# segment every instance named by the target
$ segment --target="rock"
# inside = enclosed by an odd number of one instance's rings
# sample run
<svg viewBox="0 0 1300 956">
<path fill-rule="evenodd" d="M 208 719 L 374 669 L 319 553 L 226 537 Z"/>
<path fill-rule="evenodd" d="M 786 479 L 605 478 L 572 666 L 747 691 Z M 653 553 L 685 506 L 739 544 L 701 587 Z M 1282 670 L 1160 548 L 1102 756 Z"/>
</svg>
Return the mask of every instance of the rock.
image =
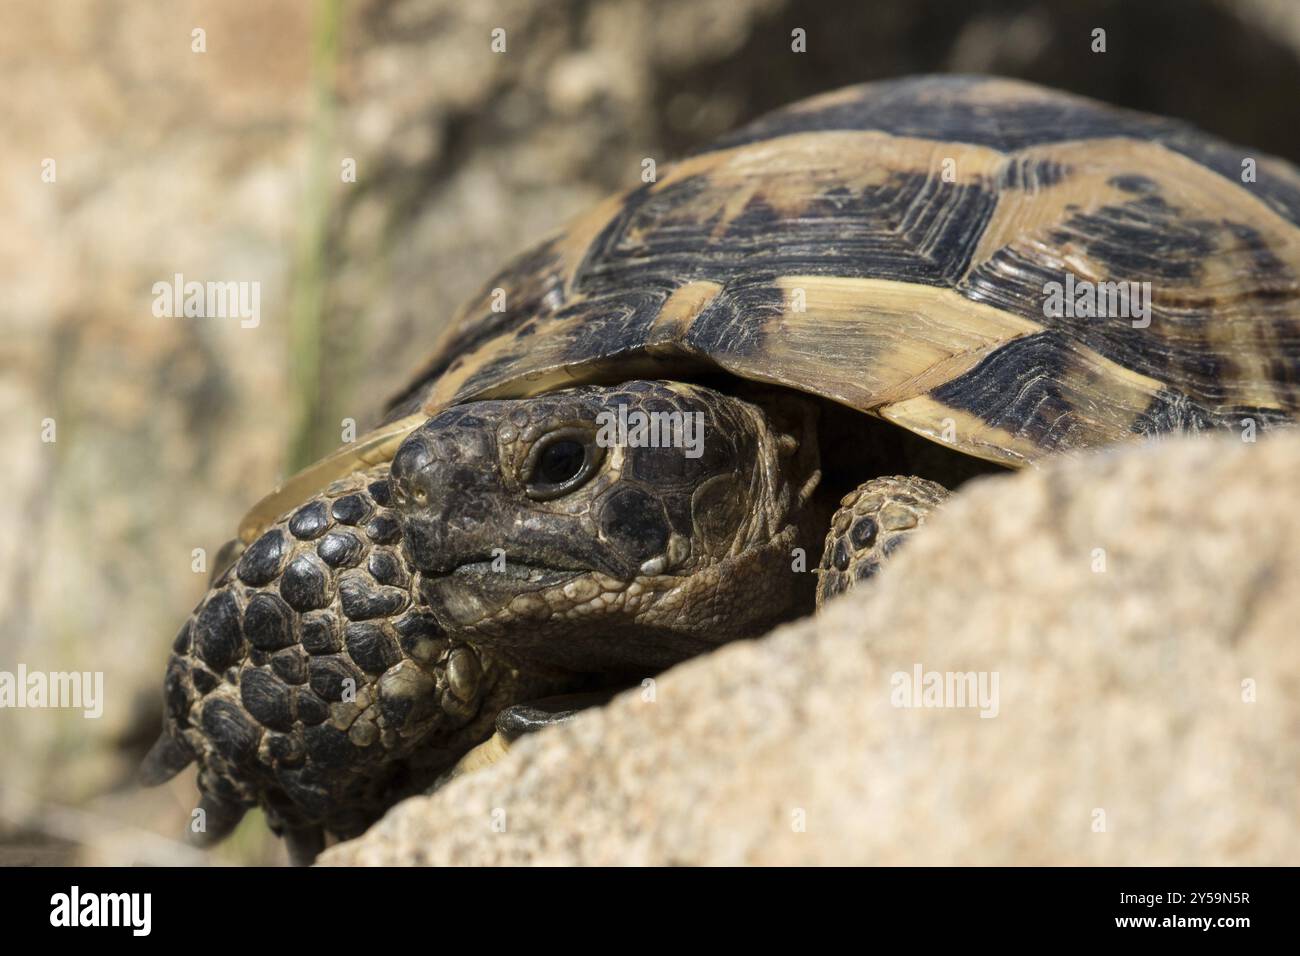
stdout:
<svg viewBox="0 0 1300 956">
<path fill-rule="evenodd" d="M 364 836 L 326 852 L 326 864 L 1150 864 L 1171 865 L 1284 864 L 1300 855 L 1296 795 L 1300 787 L 1300 645 L 1300 511 L 1295 507 L 1300 435 L 1293 432 L 1248 445 L 1229 437 L 1182 439 L 1057 462 L 1045 470 L 980 480 L 964 488 L 868 588 L 839 599 L 820 617 L 781 628 L 763 640 L 732 645 L 661 675 L 652 695 L 633 691 L 571 723 L 520 742 L 507 758 L 432 795 L 402 802 Z M 925 672 L 975 672 L 987 678 L 987 718 L 978 707 L 898 707 L 892 699 L 918 666 Z"/>
</svg>

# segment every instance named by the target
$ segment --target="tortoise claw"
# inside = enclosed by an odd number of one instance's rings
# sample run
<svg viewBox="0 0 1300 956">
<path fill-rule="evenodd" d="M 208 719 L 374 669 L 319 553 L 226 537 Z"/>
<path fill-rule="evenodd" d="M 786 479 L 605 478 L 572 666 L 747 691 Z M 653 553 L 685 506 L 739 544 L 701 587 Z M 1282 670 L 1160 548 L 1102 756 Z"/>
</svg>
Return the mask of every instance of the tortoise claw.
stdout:
<svg viewBox="0 0 1300 956">
<path fill-rule="evenodd" d="M 291 865 L 296 866 L 308 866 L 312 864 L 319 853 L 324 849 L 325 843 L 324 830 L 319 825 L 293 828 L 286 827 L 281 835 L 285 841 Z"/>
<path fill-rule="evenodd" d="M 137 772 L 137 779 L 141 786 L 148 787 L 157 786 L 169 780 L 186 767 L 194 760 L 194 754 L 188 746 L 164 732 L 153 745 L 141 764 Z"/>
<path fill-rule="evenodd" d="M 495 729 L 508 745 L 522 736 L 569 721 L 584 709 L 607 704 L 614 694 L 613 690 L 558 695 L 506 707 L 496 716 Z"/>
<path fill-rule="evenodd" d="M 226 801 L 209 793 L 204 793 L 196 809 L 204 813 L 204 829 L 198 830 L 190 829 L 188 835 L 190 842 L 197 847 L 209 847 L 222 840 L 232 832 L 242 819 L 246 812 L 246 807 Z"/>
</svg>

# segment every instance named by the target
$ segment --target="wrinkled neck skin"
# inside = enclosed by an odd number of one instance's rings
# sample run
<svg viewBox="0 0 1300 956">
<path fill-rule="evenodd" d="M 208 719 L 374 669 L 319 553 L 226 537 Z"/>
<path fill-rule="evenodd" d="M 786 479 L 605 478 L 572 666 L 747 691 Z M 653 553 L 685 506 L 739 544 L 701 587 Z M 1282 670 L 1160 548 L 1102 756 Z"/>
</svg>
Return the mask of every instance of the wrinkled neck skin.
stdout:
<svg viewBox="0 0 1300 956">
<path fill-rule="evenodd" d="M 531 681 L 572 687 L 575 674 L 613 674 L 639 679 L 732 639 L 751 637 L 811 609 L 814 575 L 794 568 L 799 548 L 808 556 L 800 567 L 815 567 L 825 526 L 812 498 L 820 477 L 814 404 L 783 393 L 755 390 L 747 399 L 675 382 L 635 382 L 612 388 L 581 388 L 529 400 L 474 403 L 454 408 L 425 423 L 398 452 L 391 472 L 409 561 L 414 569 L 413 598 L 434 615 L 447 634 L 501 665 L 498 677 L 508 683 L 522 671 Z M 621 409 L 697 414 L 703 437 L 692 449 L 639 446 L 635 437 L 588 449 L 592 474 L 566 494 L 537 493 L 532 485 L 540 450 L 557 435 L 590 439 L 603 421 L 615 420 Z"/>
</svg>

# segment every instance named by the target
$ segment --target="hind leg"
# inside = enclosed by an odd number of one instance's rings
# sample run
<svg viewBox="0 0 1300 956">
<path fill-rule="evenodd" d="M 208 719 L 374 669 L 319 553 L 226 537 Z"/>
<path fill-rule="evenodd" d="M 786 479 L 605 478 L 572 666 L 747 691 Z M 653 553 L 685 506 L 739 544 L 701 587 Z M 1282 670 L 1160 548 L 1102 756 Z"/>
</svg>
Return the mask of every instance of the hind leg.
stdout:
<svg viewBox="0 0 1300 956">
<path fill-rule="evenodd" d="M 826 539 L 818 575 L 817 606 L 819 610 L 832 598 L 871 578 L 895 551 L 950 494 L 947 490 L 935 482 L 911 476 L 893 476 L 873 479 L 860 486 L 842 500 Z"/>
</svg>

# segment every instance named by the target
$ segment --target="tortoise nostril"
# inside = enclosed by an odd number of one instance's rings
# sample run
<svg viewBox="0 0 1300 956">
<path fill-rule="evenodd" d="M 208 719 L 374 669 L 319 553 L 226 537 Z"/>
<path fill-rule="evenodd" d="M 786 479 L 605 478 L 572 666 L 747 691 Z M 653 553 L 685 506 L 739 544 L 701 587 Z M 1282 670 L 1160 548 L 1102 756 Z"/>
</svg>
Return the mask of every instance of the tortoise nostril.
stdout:
<svg viewBox="0 0 1300 956">
<path fill-rule="evenodd" d="M 415 502 L 419 505 L 427 504 L 429 497 L 426 472 L 432 461 L 432 455 L 423 441 L 414 436 L 407 439 L 398 450 L 390 467 L 390 472 L 395 490 L 399 498 Z"/>
</svg>

